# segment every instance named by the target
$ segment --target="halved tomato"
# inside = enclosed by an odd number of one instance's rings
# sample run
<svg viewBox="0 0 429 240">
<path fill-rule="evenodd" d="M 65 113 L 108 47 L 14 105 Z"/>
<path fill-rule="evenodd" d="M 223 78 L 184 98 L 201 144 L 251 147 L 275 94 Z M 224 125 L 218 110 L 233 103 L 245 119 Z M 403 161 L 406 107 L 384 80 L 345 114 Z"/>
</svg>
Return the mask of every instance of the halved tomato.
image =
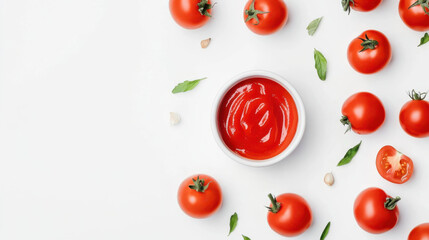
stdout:
<svg viewBox="0 0 429 240">
<path fill-rule="evenodd" d="M 377 169 L 380 175 L 385 179 L 393 183 L 400 184 L 407 182 L 410 178 L 412 176 L 414 167 L 413 162 L 409 157 L 396 150 L 393 146 L 385 146 L 381 148 L 377 155 L 376 163 Z"/>
</svg>

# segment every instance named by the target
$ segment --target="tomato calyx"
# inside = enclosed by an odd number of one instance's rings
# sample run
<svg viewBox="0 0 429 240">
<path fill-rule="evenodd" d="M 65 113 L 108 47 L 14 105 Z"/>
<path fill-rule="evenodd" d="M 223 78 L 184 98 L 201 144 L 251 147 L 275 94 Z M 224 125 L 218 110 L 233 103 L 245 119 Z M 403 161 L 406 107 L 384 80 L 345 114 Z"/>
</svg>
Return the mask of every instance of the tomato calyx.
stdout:
<svg viewBox="0 0 429 240">
<path fill-rule="evenodd" d="M 351 10 L 350 3 L 352 3 L 354 7 L 354 4 L 355 6 L 354 0 L 342 0 L 341 4 L 342 3 L 343 10 L 348 12 L 348 16 L 349 15 Z"/>
<path fill-rule="evenodd" d="M 196 5 L 198 6 L 198 10 L 200 13 L 200 14 L 208 17 L 212 17 L 210 13 L 207 11 L 213 7 L 213 5 L 209 3 L 208 4 L 208 0 L 202 0 Z"/>
<path fill-rule="evenodd" d="M 205 185 L 205 181 L 204 179 L 200 179 L 198 175 L 197 178 L 197 179 L 192 178 L 192 180 L 194 184 L 189 185 L 189 188 L 197 191 L 198 192 L 203 192 L 208 189 L 210 182 Z"/>
<path fill-rule="evenodd" d="M 254 4 L 255 0 L 253 0 L 249 7 L 249 9 L 246 9 L 245 14 L 248 15 L 248 16 L 245 21 L 246 22 L 250 21 L 251 19 L 255 19 L 256 21 L 257 22 L 253 25 L 258 25 L 259 23 L 258 13 L 259 14 L 265 14 L 270 12 L 265 12 L 258 10 L 257 11 L 254 7 Z"/>
<path fill-rule="evenodd" d="M 362 52 L 369 49 L 374 50 L 377 45 L 379 44 L 378 41 L 374 40 L 368 38 L 367 34 L 365 34 L 365 39 L 361 38 L 358 39 L 362 40 L 361 46 L 364 47 L 358 52 Z"/>
<path fill-rule="evenodd" d="M 347 126 L 347 128 L 345 132 L 345 133 L 349 132 L 352 128 L 351 122 L 349 121 L 348 117 L 344 116 L 342 116 L 342 119 L 341 117 L 340 122 L 344 125 L 342 126 Z"/>
<path fill-rule="evenodd" d="M 409 97 L 413 100 L 424 100 L 426 97 L 428 93 L 429 92 L 418 92 L 413 89 L 412 91 L 408 93 Z"/>
<path fill-rule="evenodd" d="M 398 202 L 402 199 L 399 197 L 395 197 L 397 198 L 386 198 L 386 203 L 385 201 L 384 206 L 387 210 L 391 210 L 390 211 L 395 209 L 397 202 Z"/>
<path fill-rule="evenodd" d="M 276 198 L 270 193 L 269 195 L 268 193 L 268 196 L 270 200 L 272 205 L 271 207 L 267 207 L 266 205 L 266 207 L 269 211 L 273 213 L 277 213 L 280 209 L 281 207 L 281 203 L 277 202 Z"/>
<path fill-rule="evenodd" d="M 421 6 L 423 10 L 425 13 L 425 14 L 429 15 L 429 10 L 428 12 L 429 6 L 429 0 L 418 0 L 415 2 L 410 6 L 407 8 L 409 9 L 416 6 Z"/>
</svg>

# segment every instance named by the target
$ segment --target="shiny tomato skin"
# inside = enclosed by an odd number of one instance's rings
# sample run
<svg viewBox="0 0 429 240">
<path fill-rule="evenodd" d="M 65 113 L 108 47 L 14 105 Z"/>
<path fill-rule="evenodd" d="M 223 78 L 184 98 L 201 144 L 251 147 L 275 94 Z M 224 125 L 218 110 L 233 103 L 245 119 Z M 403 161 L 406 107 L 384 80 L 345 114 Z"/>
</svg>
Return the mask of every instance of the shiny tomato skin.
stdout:
<svg viewBox="0 0 429 240">
<path fill-rule="evenodd" d="M 401 126 L 405 132 L 414 137 L 421 138 L 429 136 L 429 102 L 424 100 L 410 100 L 401 109 L 399 118 Z"/>
<path fill-rule="evenodd" d="M 202 0 L 170 0 L 169 4 L 170 12 L 173 18 L 177 24 L 186 29 L 196 29 L 201 27 L 205 25 L 209 21 L 210 17 L 201 14 L 198 10 L 198 3 Z M 211 8 L 207 12 L 211 14 Z M 207 2 L 210 3 L 210 1 Z"/>
<path fill-rule="evenodd" d="M 423 223 L 414 228 L 410 233 L 408 237 L 408 240 L 429 240 L 429 223 Z"/>
<path fill-rule="evenodd" d="M 396 150 L 393 146 L 385 146 L 381 148 L 377 155 L 376 162 L 377 169 L 380 175 L 385 179 L 393 183 L 400 184 L 407 182 L 412 176 L 414 167 L 413 162 L 409 157 Z"/>
<path fill-rule="evenodd" d="M 354 0 L 354 5 L 351 1 L 350 4 L 351 8 L 357 11 L 366 12 L 371 11 L 378 7 L 381 4 L 382 0 Z"/>
<path fill-rule="evenodd" d="M 400 0 L 398 10 L 399 8 L 399 14 L 404 23 L 410 28 L 416 31 L 428 31 L 429 29 L 429 15 L 426 14 L 420 5 L 409 8 L 416 0 Z"/>
<path fill-rule="evenodd" d="M 381 127 L 385 120 L 385 110 L 383 105 L 379 98 L 373 94 L 368 92 L 359 92 L 349 97 L 344 103 L 342 107 L 342 114 L 347 117 L 351 125 L 353 131 L 359 134 L 369 134 L 375 131 Z"/>
<path fill-rule="evenodd" d="M 360 193 L 356 199 L 354 205 L 354 215 L 357 222 L 360 227 L 364 230 L 370 233 L 377 234 L 386 232 L 395 227 L 398 221 L 399 215 L 399 211 L 397 206 L 393 210 L 389 210 L 384 207 L 384 202 L 385 204 L 387 198 L 391 198 L 384 191 L 378 188 L 368 188 Z"/>
<path fill-rule="evenodd" d="M 255 0 L 254 5 L 254 9 L 268 13 L 262 14 L 258 14 L 259 24 L 256 19 L 252 19 L 246 22 L 247 17 L 246 10 L 248 10 L 253 0 L 248 0 L 248 2 L 246 3 L 243 16 L 247 27 L 253 32 L 260 35 L 267 35 L 272 34 L 283 28 L 286 23 L 288 19 L 288 10 L 286 5 L 283 0 Z"/>
<path fill-rule="evenodd" d="M 206 218 L 218 211 L 222 204 L 222 194 L 220 186 L 217 181 L 213 178 L 207 175 L 199 174 L 186 178 L 181 184 L 178 191 L 178 201 L 179 205 L 184 212 L 188 215 L 194 218 Z M 193 184 L 192 179 L 197 179 L 197 177 L 205 180 L 205 185 L 210 183 L 207 189 L 203 192 L 198 192 L 188 187 Z"/>
<path fill-rule="evenodd" d="M 312 212 L 308 204 L 305 199 L 300 196 L 296 194 L 290 193 L 286 193 L 276 197 L 277 201 L 281 204 L 280 210 L 276 213 L 268 212 L 267 217 L 268 223 L 272 230 L 283 236 L 290 237 L 297 236 L 301 234 L 307 230 L 311 226 L 312 220 Z M 272 207 L 272 203 L 270 206 Z"/>
<path fill-rule="evenodd" d="M 381 70 L 390 62 L 392 55 L 391 46 L 389 41 L 386 36 L 382 33 L 378 31 L 374 30 L 366 30 L 356 38 L 352 40 L 348 47 L 347 54 L 348 60 L 351 66 L 358 72 L 365 74 L 370 74 L 375 73 Z M 369 39 L 375 40 L 379 43 L 377 44 L 374 49 L 368 49 L 361 52 L 363 48 L 360 43 L 364 42 L 359 38 L 365 39 L 367 35 Z"/>
</svg>

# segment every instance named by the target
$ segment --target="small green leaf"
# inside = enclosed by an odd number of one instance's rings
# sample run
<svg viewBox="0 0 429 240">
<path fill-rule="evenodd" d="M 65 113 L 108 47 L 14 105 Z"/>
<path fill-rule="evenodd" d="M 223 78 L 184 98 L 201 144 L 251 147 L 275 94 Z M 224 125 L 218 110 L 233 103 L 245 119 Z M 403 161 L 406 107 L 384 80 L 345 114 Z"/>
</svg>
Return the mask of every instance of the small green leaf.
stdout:
<svg viewBox="0 0 429 240">
<path fill-rule="evenodd" d="M 243 239 L 244 240 L 252 240 L 250 238 L 244 235 L 242 235 Z"/>
<path fill-rule="evenodd" d="M 313 36 L 316 31 L 317 30 L 320 23 L 323 17 L 321 17 L 316 19 L 311 22 L 310 23 L 306 29 L 308 30 L 308 34 L 311 36 Z"/>
<path fill-rule="evenodd" d="M 331 222 L 328 222 L 328 223 L 322 233 L 322 236 L 321 234 L 320 240 L 324 240 L 328 234 L 330 229 Z"/>
<path fill-rule="evenodd" d="M 323 54 L 322 53 L 315 49 L 314 48 L 314 53 L 315 67 L 317 71 L 318 75 L 321 80 L 326 80 L 327 68 L 327 61 Z"/>
<path fill-rule="evenodd" d="M 429 43 L 429 34 L 427 33 L 426 32 L 422 38 L 421 37 L 420 44 L 417 46 L 419 47 L 427 43 L 428 41 Z"/>
<path fill-rule="evenodd" d="M 338 164 L 337 166 L 342 166 L 347 164 L 351 162 L 351 161 L 358 151 L 362 142 L 361 140 L 360 143 L 355 146 L 347 151 L 347 152 L 343 158 Z"/>
<path fill-rule="evenodd" d="M 173 94 L 189 91 L 193 89 L 198 85 L 200 81 L 205 79 L 207 78 L 202 78 L 197 80 L 189 81 L 187 80 L 175 86 L 175 87 L 172 91 Z"/>
<path fill-rule="evenodd" d="M 230 222 L 229 224 L 230 228 L 228 236 L 234 231 L 237 225 L 238 220 L 238 216 L 237 213 L 234 213 L 230 218 Z"/>
</svg>

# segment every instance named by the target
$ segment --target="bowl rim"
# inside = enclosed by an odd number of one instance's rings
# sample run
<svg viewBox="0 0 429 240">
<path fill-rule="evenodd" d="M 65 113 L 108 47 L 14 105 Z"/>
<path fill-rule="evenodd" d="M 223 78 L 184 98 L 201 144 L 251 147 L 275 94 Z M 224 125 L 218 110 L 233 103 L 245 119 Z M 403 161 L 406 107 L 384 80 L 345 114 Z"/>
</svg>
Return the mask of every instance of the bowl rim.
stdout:
<svg viewBox="0 0 429 240">
<path fill-rule="evenodd" d="M 304 105 L 300 96 L 296 90 L 285 78 L 275 73 L 264 70 L 249 70 L 236 75 L 229 80 L 221 87 L 216 96 L 213 103 L 211 115 L 211 127 L 213 135 L 217 144 L 226 155 L 237 162 L 247 166 L 258 167 L 270 166 L 283 160 L 294 151 L 299 144 L 304 134 L 306 122 L 306 118 Z M 288 147 L 287 147 L 279 154 L 271 158 L 263 160 L 257 160 L 246 158 L 235 153 L 227 147 L 222 139 L 218 130 L 217 120 L 218 108 L 224 96 L 233 86 L 242 81 L 252 77 L 263 77 L 277 82 L 289 92 L 294 100 L 296 105 L 299 118 L 296 132 L 294 137 Z"/>
</svg>

